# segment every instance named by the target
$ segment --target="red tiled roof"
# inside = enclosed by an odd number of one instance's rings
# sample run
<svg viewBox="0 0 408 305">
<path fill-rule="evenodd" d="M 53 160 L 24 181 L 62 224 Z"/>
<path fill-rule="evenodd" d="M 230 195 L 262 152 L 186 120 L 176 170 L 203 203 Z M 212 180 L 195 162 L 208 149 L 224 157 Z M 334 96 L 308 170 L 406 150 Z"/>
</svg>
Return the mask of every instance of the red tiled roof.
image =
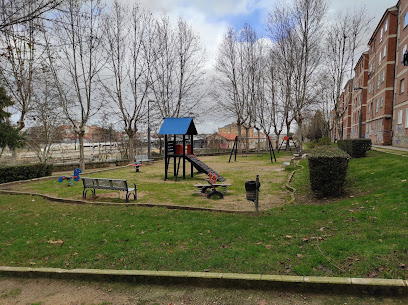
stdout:
<svg viewBox="0 0 408 305">
<path fill-rule="evenodd" d="M 234 141 L 236 136 L 235 134 L 227 133 L 223 133 L 217 132 L 217 134 L 226 139 L 229 141 Z"/>
</svg>

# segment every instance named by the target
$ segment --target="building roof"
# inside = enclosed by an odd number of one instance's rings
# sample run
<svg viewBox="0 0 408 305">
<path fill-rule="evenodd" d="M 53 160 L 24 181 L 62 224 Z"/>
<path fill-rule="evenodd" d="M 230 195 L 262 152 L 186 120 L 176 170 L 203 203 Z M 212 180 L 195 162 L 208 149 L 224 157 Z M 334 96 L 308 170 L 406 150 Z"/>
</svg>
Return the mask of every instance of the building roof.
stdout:
<svg viewBox="0 0 408 305">
<path fill-rule="evenodd" d="M 377 25 L 377 26 L 372 35 L 368 43 L 368 45 L 372 45 L 371 44 L 375 37 L 377 33 L 380 28 L 380 27 L 383 23 L 388 14 L 392 12 L 393 11 L 398 10 L 397 6 L 393 6 L 393 7 L 388 8 L 384 13 L 380 21 Z"/>
<path fill-rule="evenodd" d="M 367 62 L 368 61 L 368 57 L 369 53 L 370 52 L 366 51 L 362 53 L 355 66 L 353 70 L 356 71 L 358 66 L 361 62 L 363 60 L 367 58 Z"/>
<path fill-rule="evenodd" d="M 234 141 L 236 137 L 236 135 L 234 134 L 229 133 L 225 133 L 217 132 L 218 135 L 228 140 L 229 141 Z"/>
<path fill-rule="evenodd" d="M 159 132 L 160 135 L 197 135 L 197 131 L 195 125 L 193 121 L 193 118 L 165 118 Z"/>
</svg>

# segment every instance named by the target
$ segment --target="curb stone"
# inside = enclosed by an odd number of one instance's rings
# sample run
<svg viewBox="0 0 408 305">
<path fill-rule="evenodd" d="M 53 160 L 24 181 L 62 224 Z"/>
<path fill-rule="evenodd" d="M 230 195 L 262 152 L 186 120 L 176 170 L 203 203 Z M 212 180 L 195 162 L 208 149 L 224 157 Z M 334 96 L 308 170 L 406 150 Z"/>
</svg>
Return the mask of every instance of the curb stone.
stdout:
<svg viewBox="0 0 408 305">
<path fill-rule="evenodd" d="M 289 204 L 290 204 L 294 202 L 295 200 L 295 194 L 296 190 L 294 187 L 290 186 L 290 184 L 295 174 L 298 170 L 303 169 L 303 167 L 304 166 L 300 165 L 301 168 L 298 168 L 292 171 L 292 172 L 289 176 L 285 185 L 285 188 L 290 191 L 291 199 L 286 203 Z M 298 159 L 295 166 L 299 166 L 300 159 Z"/>
<path fill-rule="evenodd" d="M 194 286 L 233 288 L 245 288 L 265 290 L 272 289 L 301 291 L 304 292 L 318 292 L 345 294 L 369 294 L 401 296 L 408 296 L 408 282 L 401 279 L 381 279 L 359 278 L 326 277 L 304 276 L 272 275 L 205 272 L 173 271 L 129 270 L 71 269 L 18 267 L 0 266 L 0 275 L 15 277 L 35 278 L 42 277 L 62 279 L 84 280 L 121 281 L 128 281 L 136 283 L 142 283 L 166 285 L 171 284 L 178 284 Z"/>
<path fill-rule="evenodd" d="M 130 202 L 126 203 L 126 202 L 121 203 L 113 202 L 109 202 L 89 201 L 76 199 L 62 198 L 50 196 L 45 194 L 25 192 L 0 189 L 0 194 L 18 195 L 37 196 L 41 197 L 47 200 L 71 204 L 84 204 L 95 205 L 118 206 L 129 206 L 152 208 L 156 207 L 169 209 L 174 210 L 185 210 L 192 211 L 211 212 L 222 213 L 235 214 L 233 213 L 242 214 L 252 214 L 256 212 L 252 210 L 235 210 L 217 209 L 188 206 L 169 205 L 167 204 L 142 203 L 136 202 L 134 203 Z"/>
</svg>

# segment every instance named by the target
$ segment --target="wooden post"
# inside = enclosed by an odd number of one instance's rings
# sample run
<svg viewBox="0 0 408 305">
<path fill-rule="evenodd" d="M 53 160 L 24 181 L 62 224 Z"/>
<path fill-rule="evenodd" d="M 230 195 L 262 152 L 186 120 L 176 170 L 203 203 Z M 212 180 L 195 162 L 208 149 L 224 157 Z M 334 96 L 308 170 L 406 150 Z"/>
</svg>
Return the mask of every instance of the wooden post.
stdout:
<svg viewBox="0 0 408 305">
<path fill-rule="evenodd" d="M 183 179 L 187 178 L 185 176 L 185 156 L 186 140 L 185 135 L 183 135 Z"/>
</svg>

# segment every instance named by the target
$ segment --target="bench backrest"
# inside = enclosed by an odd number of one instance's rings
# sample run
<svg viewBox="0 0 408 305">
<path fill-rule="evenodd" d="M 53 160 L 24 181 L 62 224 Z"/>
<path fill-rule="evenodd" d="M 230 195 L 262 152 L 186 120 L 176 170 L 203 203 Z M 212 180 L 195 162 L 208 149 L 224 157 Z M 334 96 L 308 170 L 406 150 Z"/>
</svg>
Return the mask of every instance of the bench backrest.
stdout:
<svg viewBox="0 0 408 305">
<path fill-rule="evenodd" d="M 82 177 L 81 177 L 83 184 L 84 188 L 96 188 L 101 189 L 122 190 L 126 190 L 128 189 L 127 180 L 117 179 L 96 178 Z"/>
<path fill-rule="evenodd" d="M 147 155 L 136 155 L 135 158 L 136 163 L 138 161 L 149 161 L 149 159 Z"/>
</svg>

